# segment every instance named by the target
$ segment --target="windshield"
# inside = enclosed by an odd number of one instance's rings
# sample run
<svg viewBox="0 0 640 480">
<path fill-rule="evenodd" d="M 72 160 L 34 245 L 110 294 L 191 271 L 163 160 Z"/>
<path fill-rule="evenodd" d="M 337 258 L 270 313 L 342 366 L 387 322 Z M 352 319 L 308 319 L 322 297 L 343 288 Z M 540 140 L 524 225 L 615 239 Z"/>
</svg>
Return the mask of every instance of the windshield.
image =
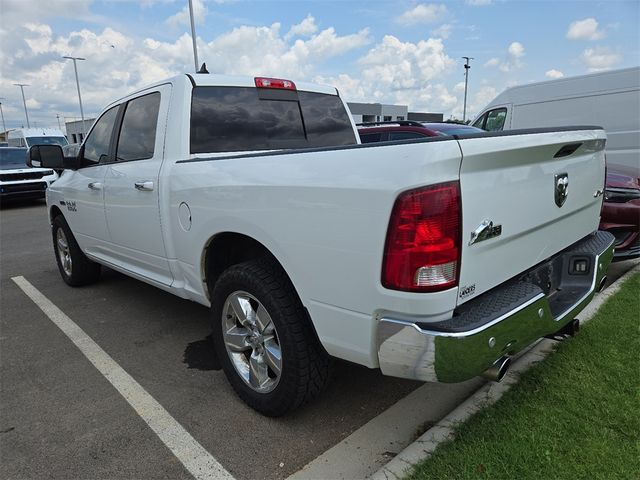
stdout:
<svg viewBox="0 0 640 480">
<path fill-rule="evenodd" d="M 8 166 L 12 166 L 16 168 L 20 168 L 27 167 L 26 162 L 26 157 L 27 149 L 17 149 L 9 148 L 3 147 L 5 148 L 0 148 L 0 166 L 4 167 Z"/>
<path fill-rule="evenodd" d="M 38 145 L 58 145 L 63 146 L 68 144 L 68 140 L 64 137 L 55 136 L 43 136 L 41 137 L 27 137 L 27 142 L 29 146 Z"/>
</svg>

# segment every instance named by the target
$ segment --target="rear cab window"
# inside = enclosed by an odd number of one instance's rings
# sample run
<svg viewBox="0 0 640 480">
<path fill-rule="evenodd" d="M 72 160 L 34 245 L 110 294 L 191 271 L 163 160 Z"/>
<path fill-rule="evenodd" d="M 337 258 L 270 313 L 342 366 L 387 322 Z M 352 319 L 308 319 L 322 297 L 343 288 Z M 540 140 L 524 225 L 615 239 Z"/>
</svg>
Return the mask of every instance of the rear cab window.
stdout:
<svg viewBox="0 0 640 480">
<path fill-rule="evenodd" d="M 340 98 L 336 95 L 311 92 L 241 87 L 200 86 L 193 89 L 191 111 L 190 150 L 192 154 L 245 151 L 252 151 L 349 145 L 357 143 L 350 119 Z"/>
<path fill-rule="evenodd" d="M 161 97 L 160 92 L 155 92 L 131 100 L 127 103 L 117 144 L 116 157 L 117 161 L 128 161 L 148 159 L 154 156 L 157 123 Z"/>
</svg>

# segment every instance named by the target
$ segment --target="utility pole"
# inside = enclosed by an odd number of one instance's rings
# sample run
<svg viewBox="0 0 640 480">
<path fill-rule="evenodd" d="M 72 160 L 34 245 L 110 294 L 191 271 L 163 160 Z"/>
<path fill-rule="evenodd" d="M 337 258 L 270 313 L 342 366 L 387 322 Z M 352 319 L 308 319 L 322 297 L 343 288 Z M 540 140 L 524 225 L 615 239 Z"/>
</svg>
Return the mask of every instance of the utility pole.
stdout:
<svg viewBox="0 0 640 480">
<path fill-rule="evenodd" d="M 7 132 L 6 127 L 4 117 L 2 109 L 2 102 L 0 101 L 0 116 L 2 117 L 3 132 L 5 136 L 5 141 L 6 139 Z M 4 97 L 0 97 L 0 100 L 4 100 Z"/>
<path fill-rule="evenodd" d="M 81 132 L 84 136 L 85 130 L 85 123 L 83 109 L 81 96 L 78 76 L 76 60 L 87 60 L 81 57 L 63 56 L 63 58 L 72 60 L 74 65 L 75 77 L 77 86 L 77 90 L 79 101 L 80 110 L 82 122 Z"/>
<path fill-rule="evenodd" d="M 472 57 L 461 57 L 466 60 L 466 62 L 464 66 L 465 70 L 465 90 L 464 97 L 463 118 L 463 122 L 466 122 L 466 113 L 467 99 L 468 79 L 469 69 L 472 67 L 469 65 L 469 61 L 475 59 Z"/>
<path fill-rule="evenodd" d="M 23 102 L 25 113 L 27 124 L 27 128 L 30 128 L 29 118 L 28 115 L 25 97 L 24 92 L 24 87 L 30 85 L 26 84 L 20 84 L 16 83 L 13 85 L 19 86 L 21 89 Z"/>
<path fill-rule="evenodd" d="M 195 26 L 193 9 L 192 0 L 189 0 L 189 7 L 190 17 L 191 29 L 193 49 L 194 58 L 195 72 L 198 72 L 199 68 L 199 63 L 198 59 L 196 39 Z"/>
<path fill-rule="evenodd" d="M 56 116 L 59 129 L 60 130 L 61 130 L 60 119 L 60 117 L 58 113 Z"/>
</svg>

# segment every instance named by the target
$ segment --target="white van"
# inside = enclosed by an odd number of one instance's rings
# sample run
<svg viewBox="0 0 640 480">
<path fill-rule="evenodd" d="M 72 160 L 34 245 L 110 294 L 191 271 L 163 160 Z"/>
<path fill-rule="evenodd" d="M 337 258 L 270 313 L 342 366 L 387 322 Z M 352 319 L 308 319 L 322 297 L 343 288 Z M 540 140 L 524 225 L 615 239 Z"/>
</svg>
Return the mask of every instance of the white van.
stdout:
<svg viewBox="0 0 640 480">
<path fill-rule="evenodd" d="M 512 87 L 499 94 L 474 120 L 472 125 L 489 131 L 544 127 L 553 127 L 573 125 L 595 125 L 604 127 L 607 133 L 607 162 L 636 167 L 640 166 L 640 67 L 631 68 L 560 79 Z"/>
<path fill-rule="evenodd" d="M 21 129 L 16 129 L 8 131 L 8 146 L 13 147 L 24 147 L 28 148 L 34 145 L 47 145 L 56 144 L 61 146 L 65 146 L 69 143 L 62 131 L 58 129 L 44 128 L 25 128 Z"/>
</svg>

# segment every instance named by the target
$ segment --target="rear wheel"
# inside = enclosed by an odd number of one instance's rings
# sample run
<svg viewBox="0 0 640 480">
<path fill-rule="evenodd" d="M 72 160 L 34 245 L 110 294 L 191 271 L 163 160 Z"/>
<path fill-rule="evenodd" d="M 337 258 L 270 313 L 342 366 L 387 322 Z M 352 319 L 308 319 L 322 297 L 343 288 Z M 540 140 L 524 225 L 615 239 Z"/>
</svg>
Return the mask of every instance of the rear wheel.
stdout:
<svg viewBox="0 0 640 480">
<path fill-rule="evenodd" d="M 53 219 L 52 226 L 53 245 L 57 263 L 61 276 L 66 283 L 71 286 L 81 286 L 90 284 L 96 282 L 99 278 L 101 269 L 100 265 L 88 259 L 81 250 L 74 237 L 66 221 L 62 215 L 59 215 Z"/>
<path fill-rule="evenodd" d="M 212 298 L 212 311 L 215 347 L 227 378 L 239 396 L 250 406 L 264 415 L 279 416 L 295 409 L 317 396 L 328 383 L 330 376 L 330 358 L 319 343 L 306 317 L 306 313 L 290 281 L 279 265 L 267 259 L 261 259 L 232 266 L 223 273 L 215 286 Z"/>
</svg>

